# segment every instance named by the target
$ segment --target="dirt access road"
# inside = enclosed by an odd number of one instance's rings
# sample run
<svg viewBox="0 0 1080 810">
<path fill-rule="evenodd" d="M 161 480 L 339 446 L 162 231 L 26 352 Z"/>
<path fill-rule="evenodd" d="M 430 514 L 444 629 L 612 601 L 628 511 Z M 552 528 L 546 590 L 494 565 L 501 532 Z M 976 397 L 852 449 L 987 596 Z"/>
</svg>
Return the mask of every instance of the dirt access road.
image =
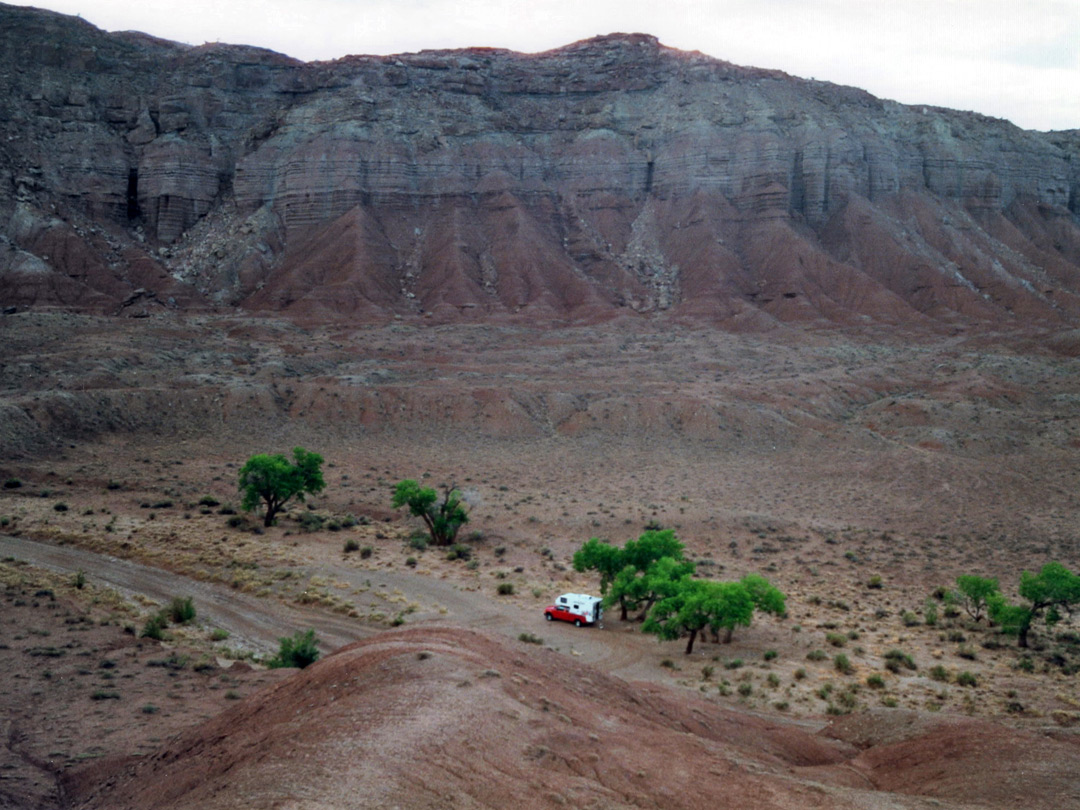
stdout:
<svg viewBox="0 0 1080 810">
<path fill-rule="evenodd" d="M 378 628 L 346 616 L 253 596 L 214 582 L 206 582 L 127 560 L 66 546 L 58 546 L 0 534 L 0 557 L 11 557 L 45 569 L 72 574 L 81 571 L 94 582 L 116 590 L 129 599 L 144 597 L 163 604 L 179 594 L 193 598 L 201 621 L 230 631 L 230 644 L 240 649 L 263 654 L 276 651 L 279 638 L 301 629 L 314 628 L 326 652 L 379 632 Z M 410 623 L 425 622 L 462 626 L 516 637 L 523 632 L 541 634 L 550 646 L 625 679 L 656 681 L 653 658 L 658 649 L 655 639 L 626 631 L 617 621 L 602 628 L 581 629 L 559 622 L 546 623 L 540 612 L 424 575 L 387 571 L 372 571 L 316 563 L 300 569 L 303 574 L 331 578 L 381 593 L 391 591 L 421 607 L 410 617 Z"/>
</svg>

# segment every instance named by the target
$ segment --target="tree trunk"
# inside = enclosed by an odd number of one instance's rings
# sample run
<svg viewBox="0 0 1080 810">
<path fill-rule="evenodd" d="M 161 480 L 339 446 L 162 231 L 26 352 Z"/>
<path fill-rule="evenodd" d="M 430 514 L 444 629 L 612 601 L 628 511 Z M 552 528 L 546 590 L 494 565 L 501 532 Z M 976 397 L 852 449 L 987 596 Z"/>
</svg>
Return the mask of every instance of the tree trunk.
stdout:
<svg viewBox="0 0 1080 810">
<path fill-rule="evenodd" d="M 1028 635 L 1030 628 L 1030 622 L 1026 622 L 1020 625 L 1018 633 L 1018 646 L 1021 648 L 1028 648 Z"/>
<path fill-rule="evenodd" d="M 649 611 L 655 602 L 655 599 L 649 599 L 641 613 L 636 617 L 635 621 L 640 622 L 644 622 L 647 617 Z"/>
<path fill-rule="evenodd" d="M 620 596 L 621 617 L 621 621 L 627 621 L 628 617 L 628 610 L 627 605 L 624 599 Z"/>
<path fill-rule="evenodd" d="M 698 632 L 697 628 L 690 631 L 687 646 L 685 652 L 686 655 L 690 655 L 692 652 L 693 646 Z"/>
<path fill-rule="evenodd" d="M 731 643 L 733 637 L 734 627 L 727 627 L 723 642 L 725 645 Z"/>
</svg>

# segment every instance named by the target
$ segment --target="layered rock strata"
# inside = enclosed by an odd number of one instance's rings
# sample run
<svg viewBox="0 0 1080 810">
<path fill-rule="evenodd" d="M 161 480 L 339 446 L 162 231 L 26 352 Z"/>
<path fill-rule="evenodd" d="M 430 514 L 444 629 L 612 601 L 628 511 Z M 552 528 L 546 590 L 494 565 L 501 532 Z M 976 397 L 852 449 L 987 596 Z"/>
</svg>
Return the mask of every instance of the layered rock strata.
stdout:
<svg viewBox="0 0 1080 810">
<path fill-rule="evenodd" d="M 982 115 L 886 102 L 864 92 L 672 50 L 646 35 L 611 35 L 533 56 L 488 48 L 306 63 L 260 49 L 214 44 L 193 48 L 136 34 L 106 34 L 73 17 L 0 5 L 0 298 L 8 305 L 55 305 L 110 311 L 229 306 L 322 319 L 423 315 L 440 319 L 518 317 L 563 321 L 665 311 L 733 327 L 762 328 L 779 322 L 1014 323 L 1019 319 L 1072 324 L 1080 312 L 1080 132 L 1034 133 Z"/>
</svg>

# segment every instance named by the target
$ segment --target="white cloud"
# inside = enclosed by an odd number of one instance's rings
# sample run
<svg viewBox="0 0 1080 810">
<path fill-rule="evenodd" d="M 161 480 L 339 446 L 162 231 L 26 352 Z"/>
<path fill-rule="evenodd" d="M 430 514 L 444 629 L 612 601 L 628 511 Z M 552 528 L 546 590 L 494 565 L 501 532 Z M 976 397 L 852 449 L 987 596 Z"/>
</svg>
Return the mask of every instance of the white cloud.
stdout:
<svg viewBox="0 0 1080 810">
<path fill-rule="evenodd" d="M 701 51 L 735 63 L 781 69 L 793 74 L 860 86 L 875 94 L 905 102 L 957 107 L 1009 119 L 1026 128 L 1080 128 L 1080 2 L 1076 0 L 666 0 L 272 0 L 167 0 L 41 0 L 42 5 L 67 13 L 78 13 L 105 30 L 136 29 L 161 37 L 198 44 L 215 40 L 260 45 L 304 59 L 329 59 L 352 53 L 388 53 L 481 45 L 533 52 L 553 48 L 590 36 L 618 31 L 652 33 L 672 47 Z"/>
</svg>

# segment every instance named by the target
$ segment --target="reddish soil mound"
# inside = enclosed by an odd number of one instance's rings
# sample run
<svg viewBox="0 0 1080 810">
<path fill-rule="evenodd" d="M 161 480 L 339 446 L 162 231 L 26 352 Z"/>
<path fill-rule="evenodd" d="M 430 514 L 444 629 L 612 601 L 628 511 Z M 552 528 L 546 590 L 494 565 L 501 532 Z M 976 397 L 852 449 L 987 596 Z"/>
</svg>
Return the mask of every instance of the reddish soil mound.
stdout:
<svg viewBox="0 0 1080 810">
<path fill-rule="evenodd" d="M 611 678 L 549 650 L 457 629 L 418 628 L 387 634 L 352 645 L 186 734 L 155 755 L 136 761 L 95 765 L 68 781 L 73 806 L 85 808 L 364 807 L 755 807 L 759 808 L 864 807 L 875 803 L 874 788 L 932 795 L 996 806 L 1017 806 L 1019 795 L 982 760 L 985 750 L 1002 749 L 1004 730 L 981 724 L 966 724 L 859 753 L 856 746 L 769 721 Z M 1047 739 L 1032 747 L 1027 739 L 1008 746 L 1028 791 L 1060 798 L 1076 747 Z M 893 794 L 890 807 L 922 806 L 924 801 Z M 980 784 L 968 784 L 973 758 L 979 760 Z M 954 741 L 978 739 L 987 745 L 954 745 Z"/>
</svg>

